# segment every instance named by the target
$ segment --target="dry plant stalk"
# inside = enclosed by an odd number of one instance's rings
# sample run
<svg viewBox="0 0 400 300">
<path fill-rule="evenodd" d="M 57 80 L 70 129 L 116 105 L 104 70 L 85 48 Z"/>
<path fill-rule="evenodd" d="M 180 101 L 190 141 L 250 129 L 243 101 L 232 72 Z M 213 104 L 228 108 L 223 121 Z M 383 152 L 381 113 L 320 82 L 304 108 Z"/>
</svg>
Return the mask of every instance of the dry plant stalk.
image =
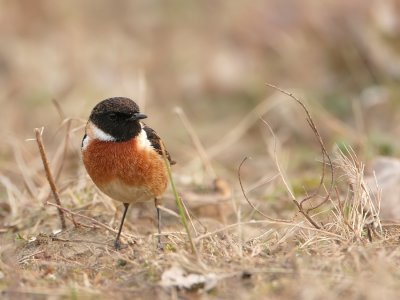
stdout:
<svg viewBox="0 0 400 300">
<path fill-rule="evenodd" d="M 208 155 L 199 137 L 190 122 L 185 113 L 181 107 L 176 107 L 175 109 L 175 113 L 177 114 L 181 121 L 184 127 L 188 133 L 195 147 L 206 170 L 208 174 L 212 179 L 216 179 L 217 177 L 216 173 L 212 165 L 211 160 Z"/>
<path fill-rule="evenodd" d="M 314 134 L 317 139 L 321 149 L 322 157 L 322 172 L 319 185 L 316 191 L 306 197 L 300 201 L 292 199 L 294 203 L 297 207 L 299 211 L 315 228 L 320 229 L 321 227 L 310 215 L 309 213 L 314 210 L 320 207 L 327 202 L 330 198 L 333 189 L 334 183 L 333 185 L 334 180 L 333 165 L 330 157 L 326 149 L 325 145 L 319 132 L 313 120 L 309 111 L 303 102 L 291 93 L 288 92 L 272 84 L 267 83 L 265 84 L 273 88 L 279 92 L 284 94 L 288 96 L 297 102 L 305 112 L 307 121 Z M 305 209 L 303 205 L 308 201 L 316 197 L 324 186 L 325 175 L 326 171 L 326 163 L 330 168 L 330 185 L 324 200 L 317 204 L 307 209 Z"/>
<path fill-rule="evenodd" d="M 111 227 L 91 217 L 83 215 L 79 213 L 74 212 L 59 205 L 53 203 L 47 202 L 45 203 L 48 205 L 53 206 L 66 213 L 68 218 L 68 214 L 70 219 L 73 223 L 74 223 L 75 227 L 81 226 L 83 227 L 92 228 L 96 228 L 101 227 L 109 231 L 114 233 L 118 233 L 118 230 L 114 229 Z M 73 217 L 77 217 L 91 221 L 94 225 L 94 226 L 87 225 L 76 221 Z M 131 237 L 130 235 L 121 232 L 121 236 L 127 238 Z"/>
<path fill-rule="evenodd" d="M 268 220 L 275 222 L 282 223 L 286 223 L 291 224 L 292 222 L 292 220 L 290 220 L 276 219 L 268 216 L 261 211 L 251 202 L 247 196 L 245 191 L 243 185 L 241 177 L 241 169 L 244 163 L 247 161 L 248 157 L 245 157 L 240 164 L 238 170 L 238 178 L 241 190 L 244 197 L 247 202 L 254 210 L 255 211 Z"/>
<path fill-rule="evenodd" d="M 185 207 L 182 200 L 178 194 L 172 175 L 171 167 L 167 157 L 165 148 L 162 142 L 160 144 L 164 161 L 167 169 L 167 171 L 172 189 L 176 203 L 177 205 L 180 218 L 183 225 L 187 234 L 192 252 L 193 253 L 195 254 L 197 259 L 199 259 L 197 248 L 196 248 L 189 228 L 188 223 L 186 216 L 187 210 L 186 212 Z"/>
<path fill-rule="evenodd" d="M 270 111 L 274 108 L 280 103 L 279 99 L 274 99 L 269 97 L 265 99 L 245 115 L 243 119 L 220 139 L 216 144 L 207 149 L 208 157 L 212 158 L 220 154 L 231 146 L 241 138 L 257 121 L 257 116 L 264 115 Z"/>
<path fill-rule="evenodd" d="M 58 100 L 54 99 L 52 99 L 52 102 L 56 109 L 62 121 L 63 120 L 66 118 L 65 115 L 65 114 Z"/>
<path fill-rule="evenodd" d="M 58 211 L 62 230 L 66 230 L 66 225 L 64 213 L 62 209 L 61 208 L 61 204 L 59 195 L 49 166 L 49 163 L 45 149 L 42 138 L 43 128 L 40 130 L 39 128 L 35 128 L 36 139 L 40 153 L 42 161 L 45 171 L 46 177 L 50 186 L 52 192 L 56 203 L 59 207 L 58 206 Z"/>
<path fill-rule="evenodd" d="M 66 124 L 64 142 L 59 146 L 62 147 L 62 153 L 60 156 L 60 158 L 56 172 L 55 178 L 55 182 L 59 182 L 58 181 L 62 173 L 62 171 L 64 167 L 68 152 L 68 146 L 70 138 L 70 134 L 72 122 L 72 119 L 68 118 L 63 121 L 63 125 Z"/>
</svg>

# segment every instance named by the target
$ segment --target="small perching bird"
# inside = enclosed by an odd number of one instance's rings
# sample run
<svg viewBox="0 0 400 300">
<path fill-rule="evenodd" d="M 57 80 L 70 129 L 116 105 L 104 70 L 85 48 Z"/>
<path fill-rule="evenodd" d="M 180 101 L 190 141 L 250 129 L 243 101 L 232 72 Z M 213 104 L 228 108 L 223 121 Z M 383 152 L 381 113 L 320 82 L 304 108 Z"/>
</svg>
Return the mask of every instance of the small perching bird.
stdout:
<svg viewBox="0 0 400 300">
<path fill-rule="evenodd" d="M 163 155 L 163 151 L 171 164 L 174 164 L 164 146 L 162 141 L 153 129 L 144 124 L 141 120 L 148 117 L 140 112 L 138 106 L 132 99 L 121 97 L 116 97 L 104 100 L 98 103 L 93 109 L 87 124 L 81 146 L 84 165 L 89 175 L 98 188 L 112 199 L 123 202 L 125 208 L 116 239 L 114 245 L 116 249 L 120 249 L 120 236 L 129 205 L 154 199 L 157 210 L 158 230 L 160 235 L 160 227 L 161 217 L 158 205 L 158 197 L 162 195 L 167 188 L 168 180 L 167 168 Z M 159 234 L 157 244 L 161 247 Z"/>
</svg>

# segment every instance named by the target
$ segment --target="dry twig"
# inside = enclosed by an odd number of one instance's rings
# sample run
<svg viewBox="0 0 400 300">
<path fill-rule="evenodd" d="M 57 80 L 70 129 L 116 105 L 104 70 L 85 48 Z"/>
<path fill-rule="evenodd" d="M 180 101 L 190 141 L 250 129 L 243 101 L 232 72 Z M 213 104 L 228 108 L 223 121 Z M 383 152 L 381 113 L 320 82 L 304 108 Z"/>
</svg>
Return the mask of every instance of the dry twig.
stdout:
<svg viewBox="0 0 400 300">
<path fill-rule="evenodd" d="M 62 231 L 66 229 L 66 224 L 64 215 L 61 204 L 59 195 L 49 166 L 49 162 L 46 153 L 42 138 L 43 128 L 40 130 L 39 128 L 35 128 L 36 139 L 40 153 L 44 168 L 45 169 L 46 177 L 49 183 L 52 192 L 56 203 L 58 206 L 58 211 L 60 219 Z"/>
<path fill-rule="evenodd" d="M 311 217 L 309 214 L 312 211 L 320 207 L 329 200 L 333 189 L 334 184 L 334 180 L 333 165 L 330 157 L 326 149 L 325 145 L 319 132 L 311 116 L 309 111 L 303 102 L 291 93 L 288 92 L 272 84 L 266 83 L 267 85 L 284 94 L 288 96 L 294 100 L 299 104 L 306 114 L 306 119 L 309 125 L 317 139 L 321 149 L 322 155 L 322 172 L 319 185 L 316 191 L 306 197 L 299 202 L 295 199 L 293 199 L 294 204 L 298 207 L 300 213 L 315 227 L 319 229 L 321 228 Z M 319 193 L 324 184 L 326 168 L 326 164 L 328 164 L 331 170 L 330 175 L 330 186 L 327 192 L 327 194 L 323 201 L 318 204 L 311 207 L 305 210 L 303 205 L 308 201 L 316 197 Z"/>
<path fill-rule="evenodd" d="M 289 224 L 293 222 L 289 220 L 277 219 L 273 218 L 266 215 L 256 207 L 255 206 L 248 198 L 244 189 L 241 177 L 241 170 L 242 166 L 246 161 L 248 158 L 249 157 L 245 157 L 239 166 L 238 171 L 238 178 L 241 190 L 243 195 L 245 199 L 248 203 L 255 211 L 268 220 L 276 222 L 284 223 L 288 223 Z"/>
<path fill-rule="evenodd" d="M 175 113 L 177 114 L 181 121 L 184 127 L 187 131 L 196 149 L 207 172 L 209 176 L 213 179 L 217 178 L 216 172 L 215 172 L 210 159 L 201 141 L 190 122 L 185 113 L 181 107 L 176 107 L 175 109 Z"/>
<path fill-rule="evenodd" d="M 61 157 L 60 162 L 58 165 L 58 168 L 56 172 L 55 178 L 55 182 L 57 182 L 59 179 L 62 173 L 63 168 L 67 157 L 68 151 L 68 146 L 70 137 L 70 133 L 71 129 L 72 119 L 65 119 L 66 127 L 65 136 L 64 140 L 62 153 Z"/>
<path fill-rule="evenodd" d="M 118 230 L 111 228 L 113 227 L 108 226 L 97 220 L 91 217 L 86 216 L 72 211 L 63 207 L 53 203 L 48 202 L 45 204 L 56 207 L 60 210 L 70 215 L 72 221 L 74 216 L 82 218 L 90 221 L 94 223 L 94 224 L 107 230 L 114 233 L 118 233 Z M 121 235 L 122 236 L 126 238 L 127 238 L 131 237 L 127 235 L 122 232 Z M 74 221 L 77 225 L 84 225 L 80 223 L 78 223 Z"/>
</svg>

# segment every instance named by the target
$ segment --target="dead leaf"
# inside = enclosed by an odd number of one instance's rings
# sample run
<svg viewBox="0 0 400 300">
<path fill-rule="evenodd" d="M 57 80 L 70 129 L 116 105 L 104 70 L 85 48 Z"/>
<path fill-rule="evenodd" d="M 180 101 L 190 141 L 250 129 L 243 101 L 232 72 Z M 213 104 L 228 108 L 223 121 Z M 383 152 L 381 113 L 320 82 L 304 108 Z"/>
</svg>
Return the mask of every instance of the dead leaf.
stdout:
<svg viewBox="0 0 400 300">
<path fill-rule="evenodd" d="M 181 268 L 176 266 L 173 266 L 162 274 L 160 285 L 164 287 L 175 287 L 183 289 L 192 290 L 197 290 L 201 289 L 207 291 L 213 289 L 216 285 L 218 280 L 217 275 L 213 273 L 205 274 L 206 275 L 192 273 L 188 274 Z"/>
</svg>

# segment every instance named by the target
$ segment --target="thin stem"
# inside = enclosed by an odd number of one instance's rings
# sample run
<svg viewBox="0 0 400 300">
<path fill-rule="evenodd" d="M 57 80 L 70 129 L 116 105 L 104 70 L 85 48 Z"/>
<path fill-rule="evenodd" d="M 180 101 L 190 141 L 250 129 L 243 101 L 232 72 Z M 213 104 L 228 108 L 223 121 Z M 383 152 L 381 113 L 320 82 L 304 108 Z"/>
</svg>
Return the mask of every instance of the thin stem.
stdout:
<svg viewBox="0 0 400 300">
<path fill-rule="evenodd" d="M 164 160 L 171 185 L 173 193 L 178 209 L 178 210 L 180 217 L 182 223 L 188 236 L 189 241 L 191 248 L 192 251 L 196 256 L 198 259 L 198 253 L 193 241 L 191 233 L 189 229 L 188 223 L 183 205 L 182 200 L 179 196 L 173 179 L 170 164 L 167 158 L 165 148 L 163 144 L 161 142 L 161 147 Z"/>
<path fill-rule="evenodd" d="M 61 204 L 59 194 L 56 187 L 55 182 L 50 169 L 48 160 L 43 142 L 42 137 L 43 127 L 41 131 L 39 128 L 35 128 L 36 139 L 40 153 L 42 161 L 45 171 L 46 177 L 48 181 L 55 200 L 56 204 L 61 207 Z M 64 213 L 62 209 L 58 208 L 59 217 L 60 217 L 62 231 L 66 229 L 66 225 Z"/>
</svg>

